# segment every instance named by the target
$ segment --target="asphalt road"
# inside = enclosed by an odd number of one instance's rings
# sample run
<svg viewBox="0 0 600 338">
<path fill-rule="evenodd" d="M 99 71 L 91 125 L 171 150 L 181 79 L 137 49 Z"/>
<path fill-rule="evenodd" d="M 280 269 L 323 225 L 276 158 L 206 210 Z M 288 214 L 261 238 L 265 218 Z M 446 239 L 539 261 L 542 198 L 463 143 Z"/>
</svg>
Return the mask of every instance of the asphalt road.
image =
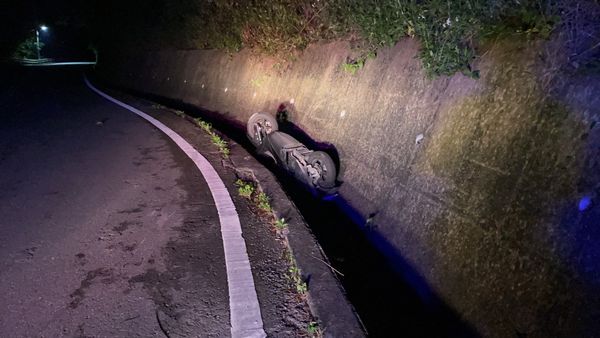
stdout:
<svg viewBox="0 0 600 338">
<path fill-rule="evenodd" d="M 171 336 L 229 336 L 229 316 L 226 273 L 217 215 L 206 184 L 190 161 L 157 130 L 138 117 L 100 98 L 83 85 L 81 68 L 38 68 L 4 71 L 0 89 L 0 291 L 0 335 L 7 337 L 165 336 L 165 331 Z"/>
</svg>

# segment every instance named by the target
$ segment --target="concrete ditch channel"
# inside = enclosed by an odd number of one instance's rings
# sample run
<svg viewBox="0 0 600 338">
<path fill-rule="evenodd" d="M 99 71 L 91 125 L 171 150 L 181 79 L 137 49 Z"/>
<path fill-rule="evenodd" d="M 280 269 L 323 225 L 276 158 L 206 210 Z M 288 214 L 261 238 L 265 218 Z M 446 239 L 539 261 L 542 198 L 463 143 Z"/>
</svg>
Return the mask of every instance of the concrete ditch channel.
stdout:
<svg viewBox="0 0 600 338">
<path fill-rule="evenodd" d="M 257 270 L 269 269 L 268 265 L 272 260 L 262 258 L 260 251 L 271 242 L 256 234 L 256 230 L 245 232 L 248 226 L 263 226 L 262 235 L 266 237 L 276 237 L 280 245 L 269 249 L 274 255 L 285 256 L 287 246 L 297 265 L 299 276 L 306 285 L 308 295 L 306 299 L 313 317 L 315 326 L 309 325 L 307 335 L 315 334 L 327 337 L 364 337 L 366 332 L 359 315 L 346 297 L 346 293 L 340 281 L 340 272 L 333 267 L 314 234 L 295 204 L 280 184 L 277 177 L 282 173 L 274 173 L 250 153 L 246 148 L 224 134 L 217 132 L 229 144 L 229 153 L 227 158 L 223 158 L 216 147 L 213 153 L 203 154 L 218 172 L 227 186 L 237 208 L 250 208 L 267 222 L 283 219 L 286 227 L 274 235 L 275 229 L 267 224 L 249 224 L 242 219 L 244 212 L 239 216 L 241 221 L 259 298 L 261 305 L 269 296 L 269 291 L 261 280 L 266 276 L 257 276 Z M 210 137 L 197 126 L 197 113 L 179 110 L 171 106 L 115 89 L 99 86 L 101 90 L 113 97 L 143 111 L 166 125 L 184 138 L 194 147 L 199 143 L 211 143 Z M 239 180 L 252 183 L 258 191 L 263 192 L 270 198 L 272 212 L 257 211 L 248 200 L 240 196 L 234 183 Z M 269 304 L 266 308 L 274 307 L 285 312 L 290 311 L 285 306 L 299 306 L 289 302 L 285 304 Z M 285 335 L 284 331 L 271 332 L 267 331 L 267 336 L 276 336 Z M 267 321 L 275 314 L 262 312 L 263 320 Z M 262 266 L 255 270 L 255 265 Z"/>
</svg>

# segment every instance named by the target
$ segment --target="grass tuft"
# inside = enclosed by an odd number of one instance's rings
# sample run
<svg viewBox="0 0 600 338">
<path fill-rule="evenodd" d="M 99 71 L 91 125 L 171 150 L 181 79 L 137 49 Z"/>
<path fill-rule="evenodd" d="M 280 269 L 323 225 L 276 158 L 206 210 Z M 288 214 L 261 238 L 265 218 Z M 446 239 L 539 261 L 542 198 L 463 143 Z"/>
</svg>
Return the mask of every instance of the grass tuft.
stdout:
<svg viewBox="0 0 600 338">
<path fill-rule="evenodd" d="M 227 142 L 219 135 L 213 131 L 211 124 L 199 118 L 194 119 L 194 120 L 198 126 L 208 134 L 211 138 L 211 142 L 216 146 L 217 146 L 223 158 L 227 159 L 230 154 L 230 150 Z"/>
<path fill-rule="evenodd" d="M 322 335 L 321 329 L 320 328 L 318 324 L 318 322 L 312 321 L 307 325 L 307 326 L 306 330 L 309 337 L 321 337 Z"/>
<path fill-rule="evenodd" d="M 280 219 L 275 220 L 275 226 L 278 230 L 282 230 L 287 228 L 288 226 L 284 218 L 280 218 Z"/>
<path fill-rule="evenodd" d="M 271 212 L 272 210 L 272 206 L 271 208 L 270 201 L 268 195 L 263 192 L 261 192 L 257 195 L 257 199 L 258 207 L 262 210 L 266 212 Z"/>
<path fill-rule="evenodd" d="M 255 190 L 254 186 L 251 182 L 247 182 L 240 179 L 238 179 L 235 183 L 235 184 L 238 188 L 238 192 L 240 196 L 250 199 Z"/>
</svg>

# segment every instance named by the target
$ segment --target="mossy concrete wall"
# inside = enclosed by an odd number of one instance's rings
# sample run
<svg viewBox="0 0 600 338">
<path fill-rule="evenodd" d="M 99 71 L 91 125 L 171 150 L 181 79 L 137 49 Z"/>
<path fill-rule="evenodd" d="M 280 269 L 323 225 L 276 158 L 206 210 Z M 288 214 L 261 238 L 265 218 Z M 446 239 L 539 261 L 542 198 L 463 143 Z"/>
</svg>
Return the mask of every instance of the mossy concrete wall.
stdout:
<svg viewBox="0 0 600 338">
<path fill-rule="evenodd" d="M 600 117 L 600 80 L 592 75 L 555 76 L 561 60 L 555 48 L 545 43 L 507 43 L 492 45 L 477 63 L 482 75 L 478 81 L 461 75 L 427 80 L 417 58 L 418 44 L 409 38 L 381 52 L 354 75 L 344 72 L 340 66 L 352 52 L 343 42 L 310 46 L 295 62 L 283 65 L 245 51 L 232 55 L 214 51 L 163 51 L 136 57 L 111 59 L 100 66 L 101 74 L 113 84 L 182 101 L 220 113 L 244 123 L 252 113 L 263 110 L 274 114 L 282 102 L 294 107 L 292 121 L 317 141 L 329 142 L 336 146 L 341 159 L 340 194 L 368 220 L 368 231 L 378 232 L 418 273 L 432 290 L 484 336 L 510 337 L 522 334 L 534 337 L 595 335 L 599 331 L 600 293 L 600 213 L 598 205 L 600 137 L 596 123 Z M 583 196 L 592 197 L 593 205 L 584 211 L 578 211 L 578 203 Z"/>
</svg>

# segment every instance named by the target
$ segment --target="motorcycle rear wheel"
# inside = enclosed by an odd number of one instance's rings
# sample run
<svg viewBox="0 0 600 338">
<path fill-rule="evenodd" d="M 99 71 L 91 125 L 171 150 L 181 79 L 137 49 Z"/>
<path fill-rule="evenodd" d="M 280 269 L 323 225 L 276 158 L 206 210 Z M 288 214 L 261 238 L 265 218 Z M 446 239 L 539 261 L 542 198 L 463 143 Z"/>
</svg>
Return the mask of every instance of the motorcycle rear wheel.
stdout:
<svg viewBox="0 0 600 338">
<path fill-rule="evenodd" d="M 269 134 L 273 132 L 278 130 L 278 124 L 275 118 L 268 114 L 259 112 L 252 115 L 248 121 L 247 126 L 247 136 L 251 142 L 255 147 L 259 147 L 263 142 L 264 138 Z"/>
<path fill-rule="evenodd" d="M 337 175 L 336 170 L 335 164 L 331 158 L 327 153 L 320 151 L 315 151 L 306 155 L 306 160 L 308 164 L 318 171 L 319 175 L 317 179 L 313 179 L 313 184 L 317 189 L 321 190 L 326 191 L 335 187 L 335 183 Z"/>
</svg>

